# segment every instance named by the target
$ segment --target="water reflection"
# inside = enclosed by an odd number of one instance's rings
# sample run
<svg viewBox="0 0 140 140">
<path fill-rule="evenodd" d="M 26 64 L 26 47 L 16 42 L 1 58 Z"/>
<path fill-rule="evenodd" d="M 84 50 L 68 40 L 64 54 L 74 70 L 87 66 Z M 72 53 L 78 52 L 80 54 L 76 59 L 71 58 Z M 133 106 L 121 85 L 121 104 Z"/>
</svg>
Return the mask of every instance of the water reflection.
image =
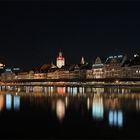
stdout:
<svg viewBox="0 0 140 140">
<path fill-rule="evenodd" d="M 104 112 L 103 99 L 102 97 L 95 95 L 93 99 L 92 108 L 92 115 L 94 119 L 102 120 L 103 118 Z"/>
<path fill-rule="evenodd" d="M 78 92 L 78 91 L 77 87 L 73 87 L 73 93 L 75 96 Z"/>
<path fill-rule="evenodd" d="M 14 110 L 19 110 L 20 108 L 20 96 L 14 95 L 13 98 L 11 94 L 6 94 L 6 108 L 7 110 L 11 110 L 12 108 L 12 98 L 13 100 L 13 106 Z"/>
<path fill-rule="evenodd" d="M 83 87 L 79 87 L 79 93 L 82 93 L 80 94 L 85 93 L 85 88 Z"/>
<path fill-rule="evenodd" d="M 66 92 L 66 87 L 57 87 L 57 93 L 61 95 L 64 95 Z"/>
<path fill-rule="evenodd" d="M 67 87 L 67 93 L 71 95 L 77 95 L 78 91 L 78 87 Z"/>
<path fill-rule="evenodd" d="M 126 93 L 130 93 L 134 90 L 133 89 L 127 88 L 121 88 L 113 87 L 107 88 L 109 87 L 105 88 L 101 87 L 101 88 L 94 87 L 90 86 L 92 87 L 80 86 L 70 86 L 64 87 L 66 86 L 61 87 L 57 86 L 45 86 L 47 87 L 43 86 L 44 87 L 40 86 L 26 86 L 23 88 L 24 87 L 20 87 L 20 90 L 17 90 L 18 92 L 23 91 L 27 92 L 25 93 L 36 92 L 51 93 L 56 93 L 65 95 L 64 94 L 66 93 L 74 95 L 80 94 L 91 93 L 95 93 L 99 94 L 104 93 L 112 93 L 110 94 L 114 93 L 116 94 L 121 93 L 125 94 Z M 19 89 L 18 87 L 17 89 Z"/>
<path fill-rule="evenodd" d="M 106 98 L 104 102 L 104 104 L 107 110 L 108 109 L 116 109 L 120 108 L 121 104 L 120 106 L 120 100 L 119 102 L 118 98 Z"/>
<path fill-rule="evenodd" d="M 57 99 L 56 108 L 56 113 L 59 120 L 62 121 L 65 115 L 65 105 L 63 101 L 59 99 L 58 101 Z"/>
<path fill-rule="evenodd" d="M 136 110 L 139 111 L 140 111 L 140 99 L 137 99 L 136 102 Z"/>
<path fill-rule="evenodd" d="M 54 87 L 50 86 L 49 88 L 48 86 L 48 89 L 44 89 L 47 91 L 48 90 L 48 93 L 54 93 Z M 59 93 L 59 90 L 58 91 Z"/>
<path fill-rule="evenodd" d="M 104 88 L 93 88 L 93 92 L 94 92 L 98 94 L 104 93 Z"/>
<path fill-rule="evenodd" d="M 20 108 L 20 96 L 14 96 L 13 99 L 14 97 L 13 101 L 13 105 L 15 110 L 19 110 Z"/>
<path fill-rule="evenodd" d="M 12 95 L 10 94 L 6 94 L 6 108 L 7 110 L 11 110 L 12 106 Z"/>
<path fill-rule="evenodd" d="M 87 110 L 91 109 L 90 108 L 90 100 L 88 96 L 87 101 Z"/>
<path fill-rule="evenodd" d="M 0 112 L 3 110 L 4 106 L 4 96 L 2 95 L 0 95 Z"/>
<path fill-rule="evenodd" d="M 110 110 L 109 113 L 109 125 L 111 126 L 115 126 L 122 127 L 123 125 L 123 114 L 121 110 L 117 111 L 118 110 Z"/>
<path fill-rule="evenodd" d="M 88 120 L 91 124 L 90 120 L 94 121 L 98 121 L 99 125 L 105 122 L 108 126 L 119 128 L 123 128 L 125 122 L 124 118 L 130 117 L 131 112 L 136 112 L 136 110 L 139 114 L 140 108 L 140 94 L 131 93 L 129 92 L 133 90 L 127 89 L 100 88 L 86 87 L 74 87 L 76 86 L 70 87 L 55 87 L 52 86 L 48 87 L 44 87 L 40 88 L 40 87 L 29 88 L 24 87 L 29 90 L 27 91 L 36 90 L 37 91 L 32 93 L 20 92 L 16 94 L 12 94 L 8 93 L 9 94 L 0 95 L 0 111 L 2 114 L 2 110 L 9 110 L 13 111 L 18 110 L 19 112 L 23 109 L 25 111 L 28 109 L 37 113 L 38 113 L 38 110 L 44 111 L 43 113 L 48 115 L 49 114 L 54 113 L 56 118 L 62 123 L 64 122 L 64 118 L 70 118 L 66 116 L 70 114 L 73 118 L 74 120 L 78 115 L 79 119 L 78 121 L 79 121 L 81 117 L 83 122 Z M 36 92 L 39 91 L 42 90 L 45 92 Z M 22 106 L 24 108 L 21 108 L 21 104 Z"/>
<path fill-rule="evenodd" d="M 29 91 L 32 90 L 30 91 L 37 92 L 42 92 L 43 91 L 43 87 L 39 86 L 34 86 L 33 88 L 29 87 L 30 88 Z"/>
<path fill-rule="evenodd" d="M 68 97 L 65 97 L 65 105 L 67 109 L 68 106 Z"/>
</svg>

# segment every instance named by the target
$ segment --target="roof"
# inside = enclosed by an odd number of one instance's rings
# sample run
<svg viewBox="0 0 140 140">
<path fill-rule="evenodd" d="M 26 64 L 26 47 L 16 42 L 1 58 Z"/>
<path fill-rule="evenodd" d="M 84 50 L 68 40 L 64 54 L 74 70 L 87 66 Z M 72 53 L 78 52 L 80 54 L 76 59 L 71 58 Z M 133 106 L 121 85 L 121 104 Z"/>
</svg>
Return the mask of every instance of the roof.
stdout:
<svg viewBox="0 0 140 140">
<path fill-rule="evenodd" d="M 51 68 L 51 64 L 43 64 L 40 69 L 41 70 L 47 70 Z"/>
<path fill-rule="evenodd" d="M 131 66 L 140 65 L 140 56 L 138 55 L 136 56 L 134 56 L 130 61 L 129 66 Z"/>
<path fill-rule="evenodd" d="M 123 55 L 120 55 L 116 56 L 109 56 L 106 60 L 105 64 L 116 63 L 122 63 L 124 56 Z"/>
</svg>

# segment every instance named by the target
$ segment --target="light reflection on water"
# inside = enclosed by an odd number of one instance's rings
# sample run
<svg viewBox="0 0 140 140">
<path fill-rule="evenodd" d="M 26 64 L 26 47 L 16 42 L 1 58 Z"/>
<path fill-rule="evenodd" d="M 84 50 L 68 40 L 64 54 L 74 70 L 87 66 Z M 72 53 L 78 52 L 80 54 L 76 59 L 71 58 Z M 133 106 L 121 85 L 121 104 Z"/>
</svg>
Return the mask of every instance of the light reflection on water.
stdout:
<svg viewBox="0 0 140 140">
<path fill-rule="evenodd" d="M 19 110 L 20 108 L 20 96 L 14 96 L 13 99 L 13 106 L 15 110 Z"/>
<path fill-rule="evenodd" d="M 6 95 L 6 100 L 5 98 L 6 102 L 6 108 L 7 110 L 11 110 L 12 108 L 12 104 L 13 106 L 14 111 L 15 110 L 19 110 L 20 106 L 20 96 L 15 95 L 13 96 L 9 93 L 7 94 Z M 2 95 L 1 94 L 1 96 L 2 96 Z M 3 97 L 4 99 L 4 96 Z"/>
<path fill-rule="evenodd" d="M 4 106 L 4 96 L 2 95 L 0 95 L 0 112 L 3 110 Z"/>
<path fill-rule="evenodd" d="M 10 94 L 6 94 L 6 108 L 7 110 L 11 110 L 12 106 L 12 95 Z"/>
<path fill-rule="evenodd" d="M 125 121 L 123 120 L 127 119 L 127 116 L 124 116 L 124 112 L 128 111 L 130 112 L 136 110 L 134 111 L 139 111 L 140 109 L 140 94 L 138 93 L 131 93 L 131 91 L 128 87 L 128 89 L 106 88 L 98 88 L 70 87 L 46 87 L 44 88 L 44 92 L 40 93 L 41 92 L 35 92 L 36 91 L 43 90 L 43 89 L 39 87 L 40 88 L 35 87 L 33 91 L 35 91 L 29 93 L 29 87 L 26 88 L 27 92 L 9 93 L 1 94 L 0 97 L 0 112 L 2 112 L 2 110 L 13 111 L 17 110 L 20 114 L 20 111 L 32 108 L 40 107 L 41 108 L 45 108 L 46 110 L 41 110 L 48 113 L 52 113 L 55 112 L 55 116 L 59 122 L 63 123 L 63 121 L 67 118 L 69 113 L 73 116 L 75 108 L 82 109 L 84 113 L 84 116 L 88 116 L 89 121 L 92 118 L 93 121 L 98 121 L 96 122 L 102 123 L 103 121 L 107 123 L 109 127 L 123 128 Z M 51 112 L 47 110 L 47 106 L 48 107 L 51 108 Z M 23 108 L 25 104 L 27 108 Z"/>
<path fill-rule="evenodd" d="M 65 105 L 63 101 L 63 100 L 58 99 L 56 103 L 56 112 L 57 116 L 60 121 L 64 118 L 65 114 Z"/>
<path fill-rule="evenodd" d="M 117 111 L 118 110 L 110 110 L 109 113 L 109 125 L 111 126 L 115 126 L 122 127 L 123 125 L 123 114 L 121 110 Z"/>
<path fill-rule="evenodd" d="M 99 97 L 95 95 L 93 98 L 92 109 L 92 114 L 93 118 L 100 120 L 104 119 L 103 118 L 104 112 L 103 99 L 102 97 Z"/>
</svg>

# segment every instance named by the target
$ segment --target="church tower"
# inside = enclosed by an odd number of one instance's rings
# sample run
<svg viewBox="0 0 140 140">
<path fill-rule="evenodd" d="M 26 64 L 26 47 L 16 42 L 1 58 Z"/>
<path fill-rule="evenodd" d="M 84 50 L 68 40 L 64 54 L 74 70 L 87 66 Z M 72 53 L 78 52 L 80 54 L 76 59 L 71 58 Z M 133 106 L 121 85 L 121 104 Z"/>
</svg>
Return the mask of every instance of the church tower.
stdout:
<svg viewBox="0 0 140 140">
<path fill-rule="evenodd" d="M 65 65 L 65 58 L 63 56 L 61 51 L 60 51 L 58 56 L 56 60 L 56 64 L 58 68 L 60 68 Z"/>
</svg>

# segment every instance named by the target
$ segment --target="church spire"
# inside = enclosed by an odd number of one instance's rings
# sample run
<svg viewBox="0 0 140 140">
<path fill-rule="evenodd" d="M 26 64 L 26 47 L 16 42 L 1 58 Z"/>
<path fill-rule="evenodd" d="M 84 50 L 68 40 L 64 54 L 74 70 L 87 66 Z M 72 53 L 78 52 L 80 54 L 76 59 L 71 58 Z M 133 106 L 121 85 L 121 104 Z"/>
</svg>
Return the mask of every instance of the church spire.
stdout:
<svg viewBox="0 0 140 140">
<path fill-rule="evenodd" d="M 62 52 L 60 47 L 59 52 L 59 57 L 62 57 Z"/>
<path fill-rule="evenodd" d="M 62 57 L 62 53 L 63 52 L 59 51 L 59 57 Z"/>
<path fill-rule="evenodd" d="M 84 57 L 82 56 L 80 64 L 84 65 L 85 63 Z"/>
</svg>

